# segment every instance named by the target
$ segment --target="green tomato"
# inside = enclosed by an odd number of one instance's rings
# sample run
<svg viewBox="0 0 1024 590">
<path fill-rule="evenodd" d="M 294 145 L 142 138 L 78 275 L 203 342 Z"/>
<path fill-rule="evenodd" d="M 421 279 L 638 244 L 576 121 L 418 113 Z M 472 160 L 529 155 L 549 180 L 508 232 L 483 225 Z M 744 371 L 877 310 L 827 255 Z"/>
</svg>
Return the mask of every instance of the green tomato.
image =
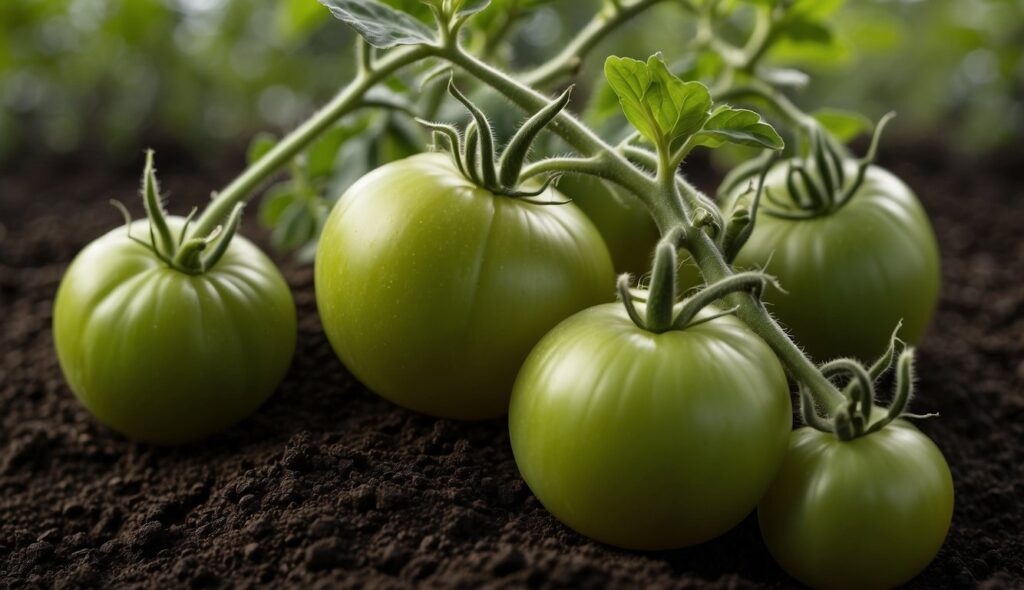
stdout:
<svg viewBox="0 0 1024 590">
<path fill-rule="evenodd" d="M 911 190 L 894 175 L 874 165 L 868 169 L 862 185 L 846 204 L 834 212 L 805 220 L 788 220 L 759 210 L 753 232 L 734 262 L 738 268 L 763 268 L 778 278 L 785 292 L 771 290 L 764 296 L 772 312 L 792 331 L 797 341 L 816 359 L 825 360 L 846 355 L 869 361 L 885 351 L 893 328 L 902 320 L 901 338 L 912 343 L 919 341 L 934 314 L 939 290 L 939 255 L 935 237 L 925 211 Z M 785 183 L 786 162 L 772 168 L 764 185 L 783 203 L 791 202 Z"/>
<path fill-rule="evenodd" d="M 614 277 L 610 258 L 597 230 L 575 205 L 543 205 L 489 193 L 464 178 L 444 153 L 420 154 L 381 167 L 360 179 L 344 195 L 327 220 L 317 251 L 315 270 L 317 303 L 325 331 L 337 354 L 353 374 L 376 393 L 404 407 L 443 418 L 482 419 L 504 415 L 517 370 L 535 343 L 558 322 L 582 308 L 613 299 Z M 540 198 L 561 201 L 561 195 L 549 191 Z"/>
<path fill-rule="evenodd" d="M 951 474 L 940 450 L 914 426 L 900 419 L 878 431 L 849 441 L 805 427 L 793 433 L 786 458 L 774 482 L 759 505 L 758 516 L 764 541 L 777 562 L 794 578 L 814 588 L 862 590 L 892 588 L 910 580 L 927 566 L 941 547 L 950 525 L 955 500 Z"/>
<path fill-rule="evenodd" d="M 632 195 L 612 190 L 601 180 L 588 175 L 568 174 L 561 178 L 558 185 L 559 191 L 571 198 L 590 219 L 602 235 L 610 253 L 617 272 L 627 272 L 638 275 L 650 271 L 652 253 L 660 237 L 657 226 L 643 205 Z"/>
<path fill-rule="evenodd" d="M 734 317 L 722 317 L 683 329 L 654 334 L 635 326 L 619 303 L 588 308 L 561 323 L 538 344 L 520 371 L 512 397 L 509 419 L 511 444 L 518 467 L 533 493 L 554 516 L 580 533 L 611 545 L 646 550 L 677 548 L 703 542 L 729 530 L 753 510 L 784 457 L 791 426 L 791 406 L 785 374 L 770 348 Z"/>
<path fill-rule="evenodd" d="M 660 232 L 647 210 L 639 200 L 627 193 L 610 189 L 604 181 L 588 175 L 569 174 L 560 178 L 558 190 L 573 200 L 595 225 L 605 241 L 617 272 L 644 275 L 650 271 L 654 249 L 660 238 Z M 683 251 L 680 257 L 681 261 L 677 281 L 681 292 L 702 283 L 700 272 L 692 258 Z"/>
<path fill-rule="evenodd" d="M 53 324 L 55 344 L 63 374 L 75 395 L 102 423 L 136 440 L 165 445 L 193 442 L 223 430 L 248 416 L 265 401 L 284 377 L 293 355 L 296 337 L 296 312 L 289 288 L 274 264 L 254 244 L 236 235 L 221 260 L 204 274 L 191 275 L 171 268 L 143 246 L 128 239 L 126 228 L 120 227 L 91 243 L 75 258 L 63 278 L 56 297 Z M 149 236 L 149 221 L 143 220 L 132 223 L 132 235 Z M 176 236 L 185 220 L 173 216 L 167 221 Z"/>
</svg>

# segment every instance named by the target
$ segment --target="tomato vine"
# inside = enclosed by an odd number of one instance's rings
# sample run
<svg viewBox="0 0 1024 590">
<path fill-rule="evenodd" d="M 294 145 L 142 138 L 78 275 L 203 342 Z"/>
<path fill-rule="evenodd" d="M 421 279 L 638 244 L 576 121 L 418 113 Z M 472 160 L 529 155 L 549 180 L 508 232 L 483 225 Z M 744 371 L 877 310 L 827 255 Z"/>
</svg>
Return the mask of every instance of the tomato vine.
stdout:
<svg viewBox="0 0 1024 590">
<path fill-rule="evenodd" d="M 656 335 L 690 330 L 733 314 L 770 349 L 797 384 L 803 419 L 810 427 L 846 442 L 872 436 L 907 414 L 913 391 L 913 346 L 902 347 L 894 332 L 886 352 L 870 366 L 855 358 L 836 358 L 818 366 L 784 329 L 762 301 L 766 287 L 786 288 L 764 269 L 743 270 L 733 265 L 756 231 L 759 213 L 797 222 L 834 214 L 855 198 L 873 164 L 880 134 L 889 116 L 877 124 L 868 153 L 859 160 L 849 155 L 840 138 L 866 129 L 862 116 L 838 111 L 807 114 L 787 98 L 783 88 L 807 82 L 800 72 L 767 68 L 762 61 L 774 45 L 784 39 L 829 34 L 821 21 L 832 4 L 807 0 L 752 0 L 755 19 L 742 44 L 730 43 L 719 31 L 736 3 L 711 0 L 610 0 L 556 56 L 532 70 L 513 76 L 466 47 L 463 32 L 490 5 L 490 0 L 422 0 L 433 16 L 433 27 L 410 13 L 376 0 L 319 0 L 339 19 L 357 31 L 356 75 L 328 104 L 281 140 L 263 145 L 251 165 L 214 197 L 202 215 L 176 223 L 177 236 L 166 222 L 148 157 L 143 194 L 150 223 L 150 242 L 135 238 L 167 267 L 198 276 L 216 266 L 237 229 L 243 203 L 277 171 L 291 165 L 308 147 L 344 117 L 361 108 L 385 109 L 415 119 L 430 132 L 435 147 L 449 150 L 452 162 L 439 163 L 437 156 L 421 157 L 391 169 L 429 179 L 429 198 L 438 198 L 450 186 L 500 199 L 510 197 L 536 205 L 562 174 L 584 175 L 600 179 L 632 195 L 646 207 L 662 235 L 654 255 L 650 279 L 638 297 L 633 276 L 621 275 L 616 286 L 623 309 L 590 314 L 620 332 L 636 330 Z M 694 17 L 695 31 L 683 65 L 670 65 L 661 53 L 642 60 L 612 56 L 603 63 L 606 80 L 632 130 L 614 144 L 568 110 L 571 86 L 552 100 L 549 90 L 570 81 L 599 42 L 645 11 L 662 4 L 675 6 Z M 725 206 L 701 192 L 679 172 L 690 154 L 697 148 L 715 149 L 727 144 L 756 148 L 762 154 L 737 167 L 726 179 L 719 194 Z M 408 400 L 406 383 L 391 383 L 391 362 L 369 362 L 356 351 L 345 349 L 368 381 L 386 382 L 390 397 L 426 412 L 464 417 L 489 417 L 507 407 L 505 397 L 481 401 L 472 383 L 461 393 L 478 408 L 451 410 L 442 399 Z M 486 111 L 459 89 L 464 82 L 482 84 L 531 115 L 502 148 Z M 369 303 L 353 314 L 340 303 L 350 285 L 333 276 L 324 315 L 336 314 L 346 326 L 327 329 L 334 344 L 354 333 L 370 339 L 377 329 L 361 321 L 375 313 Z M 787 148 L 781 134 L 757 112 L 722 101 L 735 101 L 773 112 L 795 136 L 784 175 L 788 204 L 770 186 L 777 154 Z M 399 72 L 417 67 L 428 103 L 419 107 L 384 90 Z M 706 284 L 679 302 L 678 267 L 683 250 L 695 261 Z M 574 153 L 527 161 L 531 147 L 544 129 L 562 140 Z M 444 89 L 471 115 L 464 129 L 438 119 Z M 876 381 L 895 365 L 896 383 L 892 404 L 877 417 Z M 389 195 L 399 192 L 388 177 L 370 174 L 361 182 Z M 573 313 L 578 302 L 600 300 L 600 288 L 589 289 L 558 312 Z M 332 214 L 332 226 L 363 228 L 369 219 L 343 220 Z M 398 332 L 367 347 L 380 352 L 403 338 Z M 600 267 L 578 281 L 609 274 L 606 255 Z M 546 395 L 538 376 L 526 395 Z M 410 287 L 430 286 L 434 276 L 422 275 Z M 359 243 L 334 237 L 336 251 Z M 506 35 L 514 17 L 510 14 L 495 35 Z M 457 387 L 440 379 L 434 389 L 440 393 Z M 480 52 L 493 55 L 496 41 L 489 39 Z M 317 256 L 318 298 L 324 262 Z M 332 252 L 331 260 L 345 267 L 344 253 Z M 618 323 L 624 312 L 634 325 L 627 330 Z M 735 318 L 707 332 L 731 329 Z M 429 244 L 432 236 L 416 234 L 415 238 Z M 303 195 L 311 192 L 301 172 Z M 401 209 L 401 194 L 389 206 Z M 451 347 L 465 343 L 452 336 Z M 629 544 L 644 546 L 632 536 Z"/>
</svg>

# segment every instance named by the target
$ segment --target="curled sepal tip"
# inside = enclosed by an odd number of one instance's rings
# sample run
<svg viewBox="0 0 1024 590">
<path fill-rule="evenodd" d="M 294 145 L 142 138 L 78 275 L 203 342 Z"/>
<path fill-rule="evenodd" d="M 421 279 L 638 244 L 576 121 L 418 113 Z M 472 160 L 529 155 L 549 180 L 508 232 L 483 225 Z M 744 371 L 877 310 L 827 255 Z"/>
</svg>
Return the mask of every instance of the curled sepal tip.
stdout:
<svg viewBox="0 0 1024 590">
<path fill-rule="evenodd" d="M 862 186 L 867 170 L 875 161 L 882 134 L 890 121 L 896 116 L 896 112 L 890 111 L 879 120 L 874 129 L 869 147 L 864 157 L 857 161 L 857 167 L 856 174 L 852 182 L 848 185 L 839 198 L 837 206 L 841 206 L 847 202 L 856 192 Z"/>
<path fill-rule="evenodd" d="M 503 187 L 515 187 L 532 143 L 540 132 L 553 121 L 556 116 L 566 108 L 571 98 L 573 86 L 569 86 L 559 97 L 537 112 L 526 121 L 515 134 L 504 149 L 499 164 L 499 184 Z"/>
<path fill-rule="evenodd" d="M 131 231 L 133 221 L 130 213 L 125 205 L 121 201 L 114 199 L 110 199 L 109 203 L 117 209 L 121 213 L 124 220 L 126 231 L 126 235 L 128 239 L 138 244 L 149 251 L 159 259 L 171 266 L 171 260 L 156 249 L 151 242 L 147 242 L 132 235 Z"/>
<path fill-rule="evenodd" d="M 645 330 L 647 329 L 646 321 L 639 312 L 630 287 L 631 281 L 631 276 L 627 273 L 619 274 L 616 284 L 617 294 L 629 317 L 634 323 L 638 327 Z"/>
<path fill-rule="evenodd" d="M 798 390 L 799 396 L 801 417 L 804 424 L 819 431 L 832 433 L 834 430 L 832 423 L 820 416 L 817 412 L 814 400 L 808 388 L 801 383 L 798 383 Z"/>
<path fill-rule="evenodd" d="M 746 292 L 759 299 L 766 285 L 772 285 L 779 289 L 778 281 L 772 276 L 762 272 L 749 271 L 735 274 L 706 286 L 685 300 L 672 323 L 674 329 L 682 329 L 695 324 L 694 320 L 700 311 L 716 301 L 735 293 Z"/>
<path fill-rule="evenodd" d="M 867 369 L 859 362 L 853 359 L 841 358 L 823 364 L 820 368 L 823 375 L 829 378 L 845 374 L 851 378 L 851 385 L 844 390 L 847 398 L 847 405 L 843 414 L 847 417 L 850 423 L 850 432 L 853 437 L 861 434 L 869 423 L 875 399 L 875 390 L 873 381 Z M 842 431 L 845 435 L 845 430 L 837 428 L 836 433 Z"/>
<path fill-rule="evenodd" d="M 469 112 L 478 127 L 482 180 L 485 187 L 496 186 L 497 176 L 495 160 L 494 135 L 490 123 L 483 112 L 456 87 L 453 78 L 450 78 L 448 88 L 449 94 L 461 103 Z"/>
</svg>

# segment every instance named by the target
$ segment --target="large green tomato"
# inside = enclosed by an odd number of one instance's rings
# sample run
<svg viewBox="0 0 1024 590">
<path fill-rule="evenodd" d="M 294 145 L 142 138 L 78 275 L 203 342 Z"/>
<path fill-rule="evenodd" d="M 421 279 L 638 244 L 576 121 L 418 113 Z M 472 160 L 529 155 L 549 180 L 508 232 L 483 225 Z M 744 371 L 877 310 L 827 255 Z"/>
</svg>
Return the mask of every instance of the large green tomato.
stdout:
<svg viewBox="0 0 1024 590">
<path fill-rule="evenodd" d="M 595 225 L 602 236 L 612 257 L 615 270 L 639 276 L 650 272 L 654 249 L 660 238 L 657 226 L 641 202 L 628 193 L 612 190 L 601 180 L 589 175 L 569 174 L 559 180 L 558 189 L 576 203 Z M 694 261 L 684 251 L 676 278 L 681 292 L 703 283 L 700 272 Z"/>
<path fill-rule="evenodd" d="M 936 306 L 939 287 L 939 253 L 931 225 L 917 198 L 903 182 L 882 168 L 870 166 L 861 187 L 846 204 L 834 212 L 806 220 L 790 220 L 774 216 L 760 209 L 752 234 L 734 262 L 738 268 L 763 268 L 778 278 L 786 293 L 773 290 L 764 295 L 772 311 L 793 333 L 797 341 L 816 359 L 825 360 L 846 355 L 869 361 L 884 352 L 893 329 L 902 320 L 901 339 L 917 343 L 930 322 Z M 785 183 L 786 162 L 772 168 L 764 185 L 783 203 L 791 202 Z M 848 177 L 856 172 L 851 167 Z"/>
<path fill-rule="evenodd" d="M 783 466 L 757 509 L 763 537 L 775 560 L 796 579 L 814 588 L 864 590 L 891 588 L 906 582 L 922 571 L 939 551 L 950 525 L 955 501 L 951 473 L 939 449 L 915 427 L 900 419 L 878 431 L 849 441 L 805 427 L 794 432 Z"/>
<path fill-rule="evenodd" d="M 431 153 L 392 162 L 363 177 L 346 192 L 328 218 L 317 250 L 315 274 L 318 309 L 329 340 L 345 365 L 370 389 L 401 406 L 436 416 L 463 419 L 483 419 L 505 414 L 515 375 L 533 345 L 558 322 L 581 309 L 614 298 L 614 275 L 608 252 L 594 226 L 575 205 L 543 205 L 489 193 L 464 178 L 445 154 Z M 561 201 L 561 196 L 551 191 L 540 198 Z"/>
<path fill-rule="evenodd" d="M 676 548 L 703 542 L 727 531 L 752 511 L 783 460 L 791 428 L 791 406 L 785 374 L 769 347 L 734 317 L 723 317 L 681 330 L 655 334 L 635 326 L 620 303 L 592 307 L 564 321 L 542 340 L 527 359 L 516 382 L 509 414 L 510 438 L 517 465 L 530 489 L 553 515 L 582 534 L 619 547 L 648 550 Z"/>
<path fill-rule="evenodd" d="M 236 235 L 222 258 L 205 274 L 191 275 L 169 267 L 144 247 L 128 239 L 126 228 L 120 227 L 91 243 L 73 261 L 60 284 L 54 307 L 54 337 L 61 368 L 73 393 L 101 422 L 134 439 L 157 444 L 178 444 L 198 440 L 231 426 L 253 412 L 274 391 L 290 365 L 296 341 L 296 312 L 289 288 L 272 262 L 254 244 Z M 131 231 L 136 237 L 149 236 L 148 220 L 133 222 Z M 177 236 L 184 219 L 172 216 L 167 222 Z"/>
</svg>

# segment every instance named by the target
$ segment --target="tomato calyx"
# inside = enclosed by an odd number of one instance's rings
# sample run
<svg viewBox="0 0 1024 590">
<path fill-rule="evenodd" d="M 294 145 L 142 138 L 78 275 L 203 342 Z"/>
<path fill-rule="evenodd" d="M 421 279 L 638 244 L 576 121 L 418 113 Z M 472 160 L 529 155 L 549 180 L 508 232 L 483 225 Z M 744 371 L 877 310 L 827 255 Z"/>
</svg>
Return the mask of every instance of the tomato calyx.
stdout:
<svg viewBox="0 0 1024 590">
<path fill-rule="evenodd" d="M 227 250 L 240 224 L 243 206 L 240 202 L 233 209 L 224 224 L 216 226 L 207 236 L 187 238 L 189 227 L 198 211 L 194 207 L 187 216 L 179 233 L 175 236 L 170 229 L 160 193 L 154 165 L 154 151 L 148 149 L 142 183 L 142 196 L 149 224 L 149 242 L 131 234 L 132 217 L 121 201 L 111 200 L 111 204 L 123 214 L 128 239 L 148 250 L 168 266 L 185 274 L 200 275 L 216 265 Z"/>
<path fill-rule="evenodd" d="M 829 379 L 845 376 L 850 380 L 842 392 L 848 401 L 831 417 L 823 417 L 817 414 L 813 398 L 802 382 L 799 386 L 801 416 L 807 425 L 822 432 L 831 433 L 841 440 L 848 441 L 877 432 L 899 418 L 923 419 L 938 416 L 938 414 L 911 414 L 906 411 L 914 394 L 914 348 L 906 345 L 896 336 L 901 326 L 897 326 L 891 338 L 887 351 L 868 368 L 857 360 L 846 358 L 835 359 L 820 366 L 820 370 Z M 872 421 L 872 413 L 875 408 L 876 394 L 876 382 L 895 366 L 896 376 L 895 390 L 893 398 L 882 417 Z"/>
<path fill-rule="evenodd" d="M 809 129 L 807 154 L 802 158 L 794 158 L 788 161 L 785 179 L 788 202 L 768 188 L 765 192 L 766 205 L 761 207 L 766 214 L 785 219 L 798 220 L 810 219 L 834 213 L 851 200 L 864 183 L 867 170 L 875 161 L 881 136 L 885 127 L 895 114 L 891 112 L 880 119 L 874 130 L 869 148 L 863 157 L 853 160 L 844 148 L 822 126 L 814 126 Z M 852 162 L 856 169 L 852 176 L 848 175 L 848 165 Z"/>
<path fill-rule="evenodd" d="M 621 274 L 617 281 L 618 296 L 631 320 L 641 329 L 658 334 L 673 330 L 682 330 L 735 312 L 737 307 L 732 307 L 715 314 L 696 319 L 700 311 L 715 302 L 735 293 L 746 292 L 759 299 L 766 286 L 770 284 L 781 290 L 775 278 L 763 272 L 750 271 L 737 273 L 704 287 L 681 302 L 677 302 L 678 249 L 682 242 L 683 228 L 676 228 L 668 233 L 659 243 L 656 249 L 648 288 L 637 292 L 630 288 L 631 276 L 627 273 Z M 643 314 L 637 305 L 637 301 L 645 302 Z"/>
<path fill-rule="evenodd" d="M 563 204 L 569 201 L 532 200 L 547 192 L 551 185 L 557 181 L 561 174 L 555 173 L 548 176 L 538 189 L 520 189 L 520 177 L 531 146 L 538 135 L 568 105 L 573 87 L 569 87 L 557 98 L 530 117 L 511 138 L 499 157 L 491 124 L 481 109 L 477 106 L 455 86 L 454 81 L 450 79 L 447 92 L 466 108 L 473 119 L 463 134 L 453 125 L 416 119 L 418 123 L 433 131 L 434 147 L 448 150 L 456 167 L 466 179 L 496 195 L 519 198 L 540 204 Z"/>
</svg>

